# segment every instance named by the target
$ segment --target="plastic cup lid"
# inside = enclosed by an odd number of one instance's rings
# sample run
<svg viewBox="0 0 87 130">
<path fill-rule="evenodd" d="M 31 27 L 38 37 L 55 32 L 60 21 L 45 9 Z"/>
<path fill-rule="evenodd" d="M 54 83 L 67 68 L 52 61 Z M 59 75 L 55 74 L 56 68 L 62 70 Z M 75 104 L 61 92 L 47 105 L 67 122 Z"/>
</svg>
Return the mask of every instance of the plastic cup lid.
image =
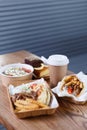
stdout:
<svg viewBox="0 0 87 130">
<path fill-rule="evenodd" d="M 61 66 L 69 64 L 69 58 L 68 60 L 67 56 L 58 54 L 53 55 L 49 56 L 49 57 L 47 61 L 48 64 L 51 65 L 57 66 Z"/>
</svg>

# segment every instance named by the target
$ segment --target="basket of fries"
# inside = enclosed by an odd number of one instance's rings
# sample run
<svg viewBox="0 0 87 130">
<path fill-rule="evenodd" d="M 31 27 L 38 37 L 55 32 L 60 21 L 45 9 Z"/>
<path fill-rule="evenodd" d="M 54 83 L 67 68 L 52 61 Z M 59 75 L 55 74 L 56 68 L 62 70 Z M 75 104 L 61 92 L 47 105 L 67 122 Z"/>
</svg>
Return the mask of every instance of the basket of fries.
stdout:
<svg viewBox="0 0 87 130">
<path fill-rule="evenodd" d="M 23 118 L 35 116 L 46 115 L 50 115 L 54 113 L 55 113 L 55 112 L 59 105 L 54 95 L 51 91 L 47 83 L 44 79 L 38 79 L 40 80 L 33 81 L 26 84 L 23 84 L 15 87 L 12 85 L 11 84 L 8 88 L 8 95 L 10 103 L 10 105 L 11 109 L 18 118 Z"/>
</svg>

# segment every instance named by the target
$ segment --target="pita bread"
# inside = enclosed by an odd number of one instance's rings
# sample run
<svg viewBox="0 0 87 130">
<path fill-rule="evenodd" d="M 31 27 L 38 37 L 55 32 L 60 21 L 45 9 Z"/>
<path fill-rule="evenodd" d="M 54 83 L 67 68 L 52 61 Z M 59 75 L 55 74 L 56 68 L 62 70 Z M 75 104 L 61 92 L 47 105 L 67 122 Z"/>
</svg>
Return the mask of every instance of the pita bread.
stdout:
<svg viewBox="0 0 87 130">
<path fill-rule="evenodd" d="M 50 103 L 50 101 L 52 97 L 51 94 L 52 96 L 50 89 L 45 85 L 47 84 L 36 84 L 33 88 L 32 86 L 32 91 L 34 91 L 34 92 L 38 90 L 37 98 L 37 102 L 38 101 L 44 104 L 49 105 Z"/>
</svg>

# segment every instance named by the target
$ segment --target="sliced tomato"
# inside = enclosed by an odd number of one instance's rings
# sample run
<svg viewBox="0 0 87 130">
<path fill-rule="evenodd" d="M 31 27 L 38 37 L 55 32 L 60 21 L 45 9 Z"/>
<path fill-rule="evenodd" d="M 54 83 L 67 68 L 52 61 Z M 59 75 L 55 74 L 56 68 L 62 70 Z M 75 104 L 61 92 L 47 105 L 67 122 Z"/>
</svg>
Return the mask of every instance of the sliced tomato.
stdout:
<svg viewBox="0 0 87 130">
<path fill-rule="evenodd" d="M 30 73 L 31 71 L 31 70 L 23 67 L 22 70 L 26 71 L 24 72 Z"/>
<path fill-rule="evenodd" d="M 33 90 L 37 85 L 37 83 L 35 83 L 30 86 Z"/>
<path fill-rule="evenodd" d="M 73 88 L 72 87 L 68 87 L 68 93 L 71 94 L 73 93 Z"/>
</svg>

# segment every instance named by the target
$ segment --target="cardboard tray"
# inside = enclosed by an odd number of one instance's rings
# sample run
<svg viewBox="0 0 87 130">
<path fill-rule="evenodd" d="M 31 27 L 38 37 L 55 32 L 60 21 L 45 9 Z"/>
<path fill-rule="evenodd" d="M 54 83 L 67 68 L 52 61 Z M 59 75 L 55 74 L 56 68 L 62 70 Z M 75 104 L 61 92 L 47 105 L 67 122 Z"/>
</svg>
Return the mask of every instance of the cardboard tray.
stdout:
<svg viewBox="0 0 87 130">
<path fill-rule="evenodd" d="M 59 107 L 58 101 L 57 100 L 54 94 L 52 92 L 52 100 L 50 105 L 49 108 L 42 108 L 35 110 L 31 110 L 23 112 L 16 112 L 13 104 L 11 100 L 11 96 L 10 95 L 9 90 L 7 87 L 8 99 L 9 97 L 10 108 L 13 113 L 19 118 L 24 118 L 37 116 L 44 115 L 50 115 L 55 113 L 57 108 Z"/>
<path fill-rule="evenodd" d="M 54 114 L 56 110 L 59 106 L 59 105 L 54 95 L 52 93 L 53 99 L 51 105 L 49 108 L 43 109 L 32 110 L 24 112 L 15 112 L 14 106 L 13 105 L 9 94 L 8 94 L 10 105 L 11 111 L 19 118 L 24 118 L 36 116 L 45 115 L 49 115 Z"/>
</svg>

